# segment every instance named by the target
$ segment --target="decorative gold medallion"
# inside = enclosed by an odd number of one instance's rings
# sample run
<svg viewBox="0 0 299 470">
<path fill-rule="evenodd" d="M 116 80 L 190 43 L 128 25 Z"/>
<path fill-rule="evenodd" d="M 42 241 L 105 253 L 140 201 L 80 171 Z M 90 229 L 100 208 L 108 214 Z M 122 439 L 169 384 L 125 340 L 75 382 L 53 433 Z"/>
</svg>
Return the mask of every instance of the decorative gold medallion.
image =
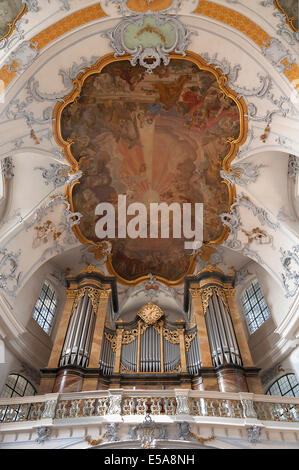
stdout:
<svg viewBox="0 0 299 470">
<path fill-rule="evenodd" d="M 138 315 L 146 324 L 153 325 L 164 315 L 164 314 L 163 310 L 159 307 L 151 302 L 148 302 L 145 306 L 144 305 L 138 313 Z"/>
</svg>

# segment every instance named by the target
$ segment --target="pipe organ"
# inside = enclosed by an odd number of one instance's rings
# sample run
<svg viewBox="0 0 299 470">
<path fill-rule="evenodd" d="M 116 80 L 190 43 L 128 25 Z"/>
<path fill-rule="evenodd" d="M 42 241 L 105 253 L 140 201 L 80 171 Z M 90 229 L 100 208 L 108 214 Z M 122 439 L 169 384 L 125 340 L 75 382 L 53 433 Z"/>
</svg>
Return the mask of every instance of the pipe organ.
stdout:
<svg viewBox="0 0 299 470">
<path fill-rule="evenodd" d="M 187 363 L 188 369 L 191 373 L 200 369 L 200 352 L 198 342 L 196 329 L 186 330 L 180 321 L 178 324 L 166 322 L 163 318 L 164 312 L 156 305 L 149 301 L 139 313 L 135 322 L 130 324 L 119 323 L 115 332 L 106 327 L 104 331 L 104 339 L 99 367 L 103 374 L 111 375 L 114 367 L 115 355 L 118 346 L 117 341 L 117 331 L 121 332 L 121 343 L 119 344 L 120 354 L 120 371 L 126 373 L 170 373 L 187 372 L 185 364 L 186 360 L 183 361 L 181 356 L 188 357 Z M 151 314 L 158 312 L 154 319 Z"/>
<path fill-rule="evenodd" d="M 91 265 L 76 276 L 68 276 L 68 287 L 66 293 L 66 302 L 48 365 L 42 372 L 41 388 L 38 393 L 59 392 L 67 392 L 113 388 L 189 388 L 202 390 L 239 391 L 262 392 L 257 370 L 253 364 L 235 299 L 234 278 L 225 275 L 213 266 L 209 266 L 195 276 L 185 278 L 184 304 L 181 311 L 174 317 L 157 303 L 147 302 L 132 314 L 128 322 L 121 312 L 117 315 L 118 310 L 117 279 L 105 276 Z"/>
</svg>

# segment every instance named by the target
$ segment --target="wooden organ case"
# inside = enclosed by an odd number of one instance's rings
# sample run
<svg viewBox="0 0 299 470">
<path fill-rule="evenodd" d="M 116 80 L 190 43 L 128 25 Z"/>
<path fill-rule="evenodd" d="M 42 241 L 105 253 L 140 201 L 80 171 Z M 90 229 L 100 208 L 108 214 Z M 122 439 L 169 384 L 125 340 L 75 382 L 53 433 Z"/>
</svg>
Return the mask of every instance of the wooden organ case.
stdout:
<svg viewBox="0 0 299 470">
<path fill-rule="evenodd" d="M 191 375 L 198 374 L 201 366 L 200 354 L 196 326 L 186 330 L 184 321 L 172 322 L 166 321 L 163 309 L 149 301 L 137 314 L 135 321 L 128 323 L 122 321 L 116 322 L 116 332 L 105 327 L 99 368 L 103 375 L 115 378 L 119 376 L 120 386 L 132 386 L 132 380 L 142 387 L 155 386 L 161 388 L 176 387 L 185 383 L 191 385 L 190 379 Z"/>
<path fill-rule="evenodd" d="M 60 392 L 73 392 L 112 388 L 167 389 L 182 388 L 236 392 L 240 391 L 258 393 L 262 392 L 258 371 L 253 364 L 235 298 L 234 279 L 225 275 L 213 266 L 209 266 L 196 275 L 185 279 L 184 309 L 180 320 L 174 320 L 160 306 L 152 302 L 148 302 L 137 311 L 133 320 L 125 322 L 121 316 L 115 322 L 115 317 L 118 310 L 117 284 L 115 278 L 105 276 L 91 265 L 76 276 L 68 276 L 68 288 L 66 292 L 66 302 L 47 368 L 41 371 L 42 377 L 39 393 Z"/>
</svg>

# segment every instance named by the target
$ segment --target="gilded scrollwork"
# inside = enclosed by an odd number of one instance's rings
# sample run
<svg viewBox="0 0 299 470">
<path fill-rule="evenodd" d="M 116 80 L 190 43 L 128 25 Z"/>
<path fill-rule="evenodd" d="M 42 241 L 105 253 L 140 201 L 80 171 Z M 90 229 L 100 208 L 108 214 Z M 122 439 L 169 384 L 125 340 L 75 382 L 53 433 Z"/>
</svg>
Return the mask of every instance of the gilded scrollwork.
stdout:
<svg viewBox="0 0 299 470">
<path fill-rule="evenodd" d="M 129 344 L 136 340 L 136 339 L 138 336 L 138 328 L 134 328 L 134 329 L 126 331 L 125 330 L 122 336 L 122 344 Z M 149 325 L 140 322 L 140 335 L 142 335 L 147 329 Z"/>
<path fill-rule="evenodd" d="M 127 368 L 121 363 L 120 364 L 120 371 L 121 375 L 123 373 L 128 374 L 132 374 L 133 372 Z"/>
<path fill-rule="evenodd" d="M 80 300 L 85 294 L 86 291 L 90 300 L 91 300 L 94 312 L 96 313 L 97 311 L 99 300 L 101 298 L 108 298 L 110 294 L 110 290 L 101 290 L 89 287 L 83 287 L 77 291 L 77 295 L 73 306 L 74 310 L 76 308 Z"/>
<path fill-rule="evenodd" d="M 211 296 L 215 293 L 218 297 L 220 297 L 226 307 L 229 308 L 226 296 L 224 290 L 220 288 L 217 286 L 211 286 L 200 291 L 204 312 L 204 314 L 205 314 L 209 305 L 209 301 Z"/>
<path fill-rule="evenodd" d="M 180 373 L 182 371 L 181 362 L 179 362 L 175 368 L 168 371 L 167 373 Z"/>
<path fill-rule="evenodd" d="M 110 333 L 104 332 L 105 338 L 109 341 L 111 348 L 113 352 L 116 352 L 117 348 L 117 336 L 115 335 Z"/>
<path fill-rule="evenodd" d="M 196 336 L 197 332 L 193 332 L 195 333 L 192 333 L 185 335 L 185 348 L 188 353 L 189 350 L 192 342 Z"/>
<path fill-rule="evenodd" d="M 66 293 L 66 297 L 68 298 L 75 299 L 78 293 L 78 290 L 76 289 L 68 289 L 64 292 Z"/>
<path fill-rule="evenodd" d="M 163 335 L 167 341 L 173 344 L 180 344 L 180 338 L 179 331 L 177 330 L 171 330 L 167 328 L 163 328 Z"/>
<path fill-rule="evenodd" d="M 164 327 L 164 322 L 161 320 L 153 325 L 153 327 L 159 335 L 162 334 L 165 339 L 169 342 L 173 344 L 180 344 L 180 329 L 172 329 Z M 138 339 L 138 334 L 143 335 L 144 333 L 151 325 L 147 324 L 143 322 L 139 321 L 139 329 L 135 328 L 131 330 L 124 330 L 122 334 L 122 345 L 127 345 L 133 342 Z M 116 353 L 117 345 L 117 335 L 112 333 L 104 332 L 105 337 L 109 341 L 112 351 Z M 189 351 L 192 342 L 196 336 L 196 332 L 185 335 L 185 345 L 186 351 Z"/>
</svg>

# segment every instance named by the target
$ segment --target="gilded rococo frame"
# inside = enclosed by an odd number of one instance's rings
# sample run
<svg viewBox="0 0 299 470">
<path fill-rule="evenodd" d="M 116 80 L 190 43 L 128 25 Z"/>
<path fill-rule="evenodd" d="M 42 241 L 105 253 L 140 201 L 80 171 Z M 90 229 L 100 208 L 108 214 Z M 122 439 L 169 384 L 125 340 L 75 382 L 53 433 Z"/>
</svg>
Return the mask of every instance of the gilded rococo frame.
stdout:
<svg viewBox="0 0 299 470">
<path fill-rule="evenodd" d="M 20 11 L 16 17 L 12 22 L 13 23 L 8 23 L 9 31 L 3 36 L 1 37 L 0 35 L 0 41 L 7 40 L 9 39 L 13 32 L 15 28 L 17 22 L 28 12 L 28 8 L 26 4 L 23 4 L 21 11 Z"/>
<path fill-rule="evenodd" d="M 237 138 L 232 137 L 228 139 L 230 146 L 230 150 L 224 159 L 222 165 L 222 169 L 227 172 L 231 171 L 231 164 L 239 150 L 240 146 L 244 144 L 247 138 L 248 124 L 247 114 L 248 110 L 244 98 L 239 98 L 237 94 L 227 86 L 227 78 L 217 66 L 208 65 L 206 61 L 196 53 L 187 50 L 185 56 L 172 53 L 168 56 L 172 59 L 188 60 L 197 65 L 199 69 L 210 72 L 216 77 L 219 87 L 224 94 L 235 102 L 238 108 L 240 117 L 240 132 Z M 92 66 L 79 74 L 73 82 L 74 87 L 72 91 L 56 104 L 53 113 L 53 134 L 56 142 L 62 149 L 66 159 L 71 166 L 71 174 L 77 173 L 79 169 L 79 164 L 72 155 L 71 148 L 72 142 L 69 138 L 66 142 L 62 137 L 61 128 L 61 118 L 63 110 L 71 103 L 75 102 L 80 96 L 82 88 L 86 79 L 91 75 L 100 73 L 104 67 L 112 63 L 121 61 L 130 60 L 131 56 L 126 55 L 115 59 L 113 52 L 102 57 Z M 88 239 L 82 234 L 78 225 L 72 227 L 76 237 L 83 245 L 90 246 L 90 251 L 93 252 L 96 259 L 103 259 L 103 249 L 107 244 L 103 242 L 96 243 Z M 149 279 L 149 276 L 142 276 L 134 280 L 128 280 L 123 278 L 114 270 L 111 259 L 111 254 L 108 254 L 106 265 L 109 273 L 117 278 L 120 283 L 130 286 L 135 286 Z M 189 269 L 181 278 L 174 281 L 171 281 L 159 276 L 155 276 L 157 280 L 169 286 L 175 286 L 181 284 L 184 280 L 185 276 L 193 275 L 196 264 L 196 253 L 190 259 Z M 227 211 L 229 213 L 236 196 L 236 189 L 234 184 L 233 186 L 227 181 L 222 179 L 222 183 L 227 185 L 229 200 Z M 206 245 L 220 245 L 228 236 L 230 231 L 229 227 L 225 226 L 220 236 L 216 239 L 208 242 Z M 69 185 L 67 184 L 65 190 L 65 194 L 70 204 L 71 209 L 74 213 L 74 207 L 72 197 L 72 193 L 75 186 L 80 181 L 76 181 Z"/>
<path fill-rule="evenodd" d="M 279 11 L 285 15 L 287 24 L 289 25 L 291 29 L 295 32 L 297 31 L 297 29 L 294 24 L 294 22 L 293 24 L 294 18 L 290 18 L 288 14 L 282 6 L 280 5 L 279 0 L 274 0 L 274 5 Z"/>
</svg>

